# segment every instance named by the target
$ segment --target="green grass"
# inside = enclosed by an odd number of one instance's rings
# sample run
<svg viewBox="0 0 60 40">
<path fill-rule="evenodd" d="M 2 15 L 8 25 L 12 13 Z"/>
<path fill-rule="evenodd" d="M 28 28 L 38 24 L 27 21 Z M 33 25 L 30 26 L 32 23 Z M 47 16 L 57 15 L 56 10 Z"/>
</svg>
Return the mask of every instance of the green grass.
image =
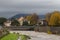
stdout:
<svg viewBox="0 0 60 40">
<path fill-rule="evenodd" d="M 21 39 L 22 40 L 32 39 L 28 36 L 26 35 L 25 35 L 20 35 Z"/>
<path fill-rule="evenodd" d="M 8 34 L 8 35 L 4 37 L 1 39 L 0 40 L 17 40 L 18 38 L 18 34 Z"/>
<path fill-rule="evenodd" d="M 30 39 L 30 37 L 26 35 L 20 35 L 12 33 L 9 34 L 0 39 L 1 40 L 18 40 L 19 35 L 21 38 L 21 40 L 25 40 Z"/>
<path fill-rule="evenodd" d="M 25 35 L 21 35 L 21 40 L 27 40 L 27 37 Z"/>
</svg>

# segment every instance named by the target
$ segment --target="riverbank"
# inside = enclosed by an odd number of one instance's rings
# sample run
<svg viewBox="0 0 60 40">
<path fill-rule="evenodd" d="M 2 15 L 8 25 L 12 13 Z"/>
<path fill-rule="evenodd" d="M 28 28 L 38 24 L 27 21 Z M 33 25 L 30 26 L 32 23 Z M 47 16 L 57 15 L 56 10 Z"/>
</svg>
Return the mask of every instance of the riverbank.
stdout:
<svg viewBox="0 0 60 40">
<path fill-rule="evenodd" d="M 10 33 L 14 33 L 13 32 L 21 34 L 27 35 L 31 37 L 32 38 L 28 40 L 60 40 L 60 36 L 51 34 L 46 34 L 48 33 L 41 32 L 29 31 L 10 31 Z"/>
</svg>

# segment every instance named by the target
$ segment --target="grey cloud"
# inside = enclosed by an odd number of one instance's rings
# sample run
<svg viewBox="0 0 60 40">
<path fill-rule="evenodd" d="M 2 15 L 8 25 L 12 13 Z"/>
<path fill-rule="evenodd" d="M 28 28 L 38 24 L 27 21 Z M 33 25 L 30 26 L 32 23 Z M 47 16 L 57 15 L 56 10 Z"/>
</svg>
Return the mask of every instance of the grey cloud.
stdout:
<svg viewBox="0 0 60 40">
<path fill-rule="evenodd" d="M 60 7 L 59 3 L 60 5 L 60 0 L 0 0 L 0 12 L 19 12 L 31 13 L 35 12 L 39 14 L 44 14 L 48 12 L 54 11 L 55 10 L 59 10 L 60 12 Z M 5 15 L 5 16 L 9 17 L 7 15 L 9 15 L 9 14 L 12 15 L 12 13 L 5 14 L 7 13 L 5 13 L 1 14 L 3 13 L 0 13 L 0 15 L 7 14 Z M 13 13 L 14 14 L 15 14 L 17 13 Z"/>
</svg>

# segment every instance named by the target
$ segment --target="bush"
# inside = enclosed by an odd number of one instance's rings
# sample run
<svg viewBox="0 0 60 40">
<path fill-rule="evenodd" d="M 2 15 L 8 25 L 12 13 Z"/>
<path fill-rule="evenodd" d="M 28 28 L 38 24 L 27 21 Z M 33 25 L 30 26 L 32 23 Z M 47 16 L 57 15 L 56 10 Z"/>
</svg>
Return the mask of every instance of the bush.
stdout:
<svg viewBox="0 0 60 40">
<path fill-rule="evenodd" d="M 2 33 L 0 37 L 0 39 L 5 36 L 9 34 L 9 31 L 5 29 L 2 29 Z"/>
<path fill-rule="evenodd" d="M 52 34 L 53 33 L 49 30 L 48 29 L 48 34 Z"/>
</svg>

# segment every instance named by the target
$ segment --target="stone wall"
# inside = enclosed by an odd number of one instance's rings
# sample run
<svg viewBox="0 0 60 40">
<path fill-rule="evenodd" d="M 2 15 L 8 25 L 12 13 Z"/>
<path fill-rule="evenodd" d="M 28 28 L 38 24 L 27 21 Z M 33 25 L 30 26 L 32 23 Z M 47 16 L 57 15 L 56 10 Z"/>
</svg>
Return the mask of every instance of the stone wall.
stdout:
<svg viewBox="0 0 60 40">
<path fill-rule="evenodd" d="M 40 32 L 47 32 L 49 29 L 49 27 L 45 26 L 41 26 L 39 27 L 35 27 L 35 29 L 33 30 Z"/>
<path fill-rule="evenodd" d="M 35 27 L 35 29 L 33 30 L 40 32 L 48 32 L 49 31 L 53 33 L 54 34 L 60 34 L 60 27 L 55 27 L 45 26 L 41 26 L 39 27 Z"/>
</svg>

